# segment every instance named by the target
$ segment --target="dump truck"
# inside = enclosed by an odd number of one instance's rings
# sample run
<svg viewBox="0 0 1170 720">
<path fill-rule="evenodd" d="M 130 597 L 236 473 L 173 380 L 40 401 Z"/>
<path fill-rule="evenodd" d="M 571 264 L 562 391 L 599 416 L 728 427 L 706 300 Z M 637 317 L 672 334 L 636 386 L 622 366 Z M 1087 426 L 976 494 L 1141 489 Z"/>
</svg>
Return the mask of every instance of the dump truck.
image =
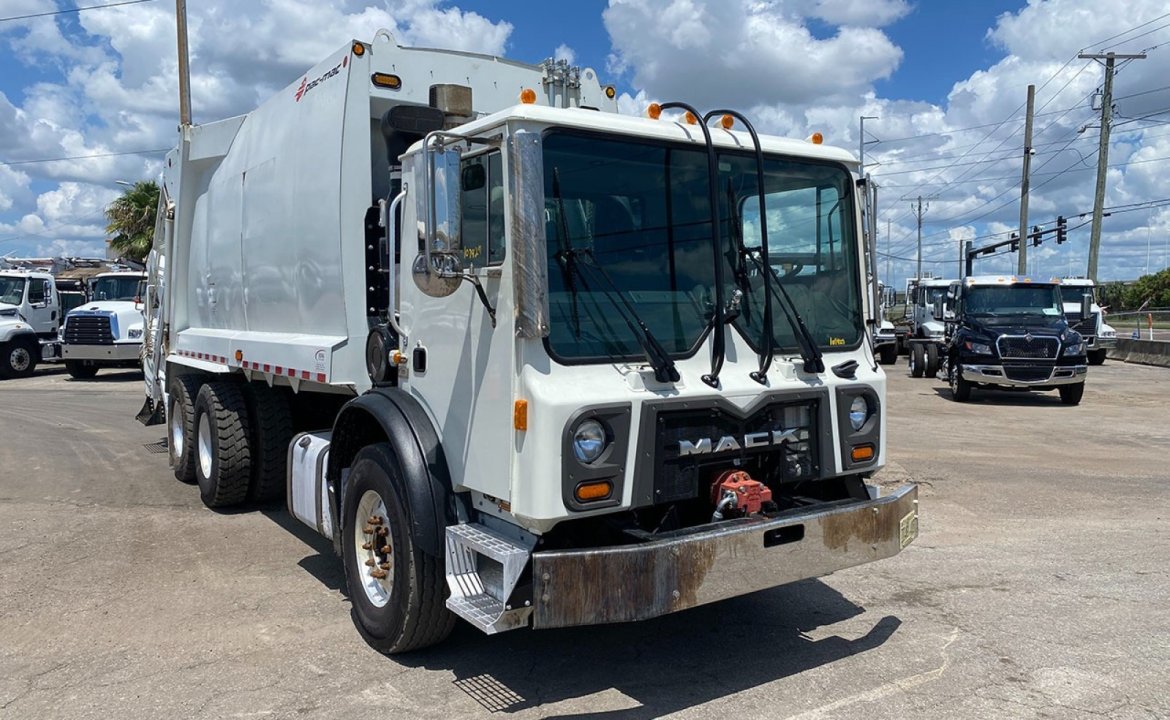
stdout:
<svg viewBox="0 0 1170 720">
<path fill-rule="evenodd" d="M 144 325 L 142 299 L 144 273 L 135 271 L 117 271 L 101 273 L 89 279 L 87 285 L 88 300 L 67 313 L 62 330 L 62 356 L 69 374 L 76 379 L 93 378 L 101 368 L 137 368 L 141 366 L 141 354 Z"/>
<path fill-rule="evenodd" d="M 180 143 L 166 158 L 155 246 L 147 281 L 146 422 L 165 422 L 176 478 L 197 485 L 206 506 L 219 507 L 283 496 L 293 516 L 330 540 L 343 565 L 356 626 L 369 645 L 391 654 L 443 641 L 458 617 L 487 633 L 641 620 L 894 556 L 918 536 L 917 488 L 880 488 L 866 481 L 886 462 L 886 378 L 866 345 L 867 298 L 855 159 L 846 151 L 810 141 L 759 135 L 741 113 L 670 102 L 650 105 L 644 118 L 616 114 L 615 90 L 591 71 L 552 61 L 535 66 L 470 53 L 401 47 L 382 31 L 370 43 L 354 40 L 247 115 L 180 129 Z"/>
</svg>

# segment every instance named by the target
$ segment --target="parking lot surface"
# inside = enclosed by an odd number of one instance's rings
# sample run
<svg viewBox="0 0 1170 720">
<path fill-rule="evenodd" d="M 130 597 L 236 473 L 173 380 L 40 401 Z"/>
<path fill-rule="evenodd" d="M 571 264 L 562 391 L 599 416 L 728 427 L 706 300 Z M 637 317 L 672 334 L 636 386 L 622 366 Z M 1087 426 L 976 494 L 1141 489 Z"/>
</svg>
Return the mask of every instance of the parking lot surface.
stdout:
<svg viewBox="0 0 1170 720">
<path fill-rule="evenodd" d="M 889 372 L 887 484 L 909 479 L 921 485 L 921 537 L 899 557 L 644 623 L 554 631 L 518 631 L 490 637 L 462 625 L 443 646 L 404 657 L 384 657 L 366 647 L 351 624 L 340 564 L 326 544 L 277 506 L 223 514 L 205 510 L 194 488 L 176 482 L 167 467 L 162 427 L 144 428 L 132 420 L 142 401 L 140 375 L 104 372 L 92 381 L 75 381 L 51 367 L 26 380 L 0 381 L 0 718 L 371 718 L 534 717 L 649 718 L 1149 718 L 1170 716 L 1170 534 L 1167 529 L 1170 488 L 1170 369 L 1109 363 L 1092 369 L 1082 405 L 1063 407 L 1055 394 L 979 394 L 972 404 L 954 404 L 941 380 L 908 378 L 904 357 Z"/>
</svg>

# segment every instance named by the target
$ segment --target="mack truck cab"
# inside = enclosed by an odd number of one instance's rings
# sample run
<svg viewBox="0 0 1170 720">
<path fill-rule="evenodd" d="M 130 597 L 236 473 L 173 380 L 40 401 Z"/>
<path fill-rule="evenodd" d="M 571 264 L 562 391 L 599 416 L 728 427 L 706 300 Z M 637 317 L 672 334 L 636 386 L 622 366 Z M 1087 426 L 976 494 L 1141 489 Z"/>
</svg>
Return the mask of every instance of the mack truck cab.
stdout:
<svg viewBox="0 0 1170 720">
<path fill-rule="evenodd" d="M 1097 303 L 1095 297 L 1095 283 L 1089 278 L 1065 278 L 1060 281 L 1064 313 L 1069 325 L 1080 333 L 1085 342 L 1088 365 L 1100 365 L 1104 363 L 1109 348 L 1116 347 L 1117 337 L 1115 329 L 1105 322 L 1103 309 Z M 1082 298 L 1085 294 L 1090 297 L 1090 312 L 1086 314 L 1082 309 Z"/>
<path fill-rule="evenodd" d="M 122 367 L 129 368 L 139 367 L 143 333 L 142 286 L 145 276 L 143 272 L 109 272 L 94 276 L 88 284 L 89 301 L 73 309 L 66 315 L 62 335 L 62 354 L 67 370 L 72 377 L 82 379 L 94 377 L 100 368 Z"/>
<path fill-rule="evenodd" d="M 25 377 L 31 375 L 39 362 L 59 359 L 59 348 L 57 339 L 61 316 L 60 304 L 53 276 L 49 273 L 0 270 L 0 377 Z"/>
<path fill-rule="evenodd" d="M 1078 405 L 1082 399 L 1087 372 L 1086 343 L 1081 335 L 1071 327 L 1064 314 L 1060 280 L 1034 282 L 1030 278 L 1011 276 L 977 276 L 965 278 L 953 286 L 950 299 L 954 307 L 953 318 L 948 322 L 945 361 L 942 371 L 949 383 L 952 397 L 956 402 L 968 402 L 975 387 L 1027 391 L 1057 390 L 1064 405 Z M 1088 314 L 1089 298 L 1082 297 L 1082 316 Z M 940 297 L 935 304 L 941 313 L 945 301 Z"/>
</svg>

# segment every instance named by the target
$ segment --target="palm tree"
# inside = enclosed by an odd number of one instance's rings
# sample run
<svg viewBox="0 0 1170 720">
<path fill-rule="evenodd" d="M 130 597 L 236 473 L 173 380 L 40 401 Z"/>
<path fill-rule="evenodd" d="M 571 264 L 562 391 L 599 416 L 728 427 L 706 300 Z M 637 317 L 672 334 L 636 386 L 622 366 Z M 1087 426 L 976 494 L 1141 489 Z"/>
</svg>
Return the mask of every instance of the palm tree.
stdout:
<svg viewBox="0 0 1170 720">
<path fill-rule="evenodd" d="M 120 256 L 136 260 L 143 261 L 151 250 L 156 220 L 156 213 L 159 200 L 160 190 L 156 182 L 149 180 L 137 182 L 125 190 L 124 194 L 105 208 L 105 215 L 108 222 L 106 233 L 112 236 L 110 243 Z"/>
</svg>

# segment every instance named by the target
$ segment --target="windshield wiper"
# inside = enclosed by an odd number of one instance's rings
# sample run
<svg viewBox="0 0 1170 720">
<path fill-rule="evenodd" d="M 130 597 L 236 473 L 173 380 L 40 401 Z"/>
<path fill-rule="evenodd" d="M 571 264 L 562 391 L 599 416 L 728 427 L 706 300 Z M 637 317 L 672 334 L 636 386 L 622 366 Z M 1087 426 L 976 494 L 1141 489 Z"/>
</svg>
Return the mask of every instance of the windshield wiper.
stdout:
<svg viewBox="0 0 1170 720">
<path fill-rule="evenodd" d="M 634 308 L 629 296 L 616 285 L 610 276 L 597 262 L 590 250 L 573 248 L 569 239 L 565 209 L 559 181 L 559 168 L 553 167 L 553 193 L 559 218 L 558 227 L 561 248 L 556 254 L 556 258 L 563 264 L 573 295 L 572 304 L 575 322 L 577 317 L 577 300 L 575 287 L 571 281 L 573 273 L 579 278 L 587 291 L 591 288 L 582 268 L 587 267 L 605 282 L 611 290 L 603 290 L 602 294 L 609 299 L 643 350 L 658 382 L 679 382 L 680 375 L 672 359 Z M 588 262 L 579 262 L 584 257 Z"/>
<path fill-rule="evenodd" d="M 738 245 L 737 252 L 752 259 L 778 290 L 783 301 L 781 305 L 785 317 L 793 330 L 800 350 L 805 372 L 822 374 L 825 368 L 821 352 L 788 293 L 773 270 L 768 259 L 767 215 L 766 211 L 762 148 L 753 125 L 740 113 L 727 109 L 710 111 L 704 118 L 704 125 L 717 115 L 730 115 L 744 124 L 753 141 L 756 160 L 758 198 L 760 213 L 761 247 L 756 250 L 750 250 L 743 245 L 742 234 L 732 233 Z M 762 384 L 766 382 L 766 374 L 770 365 L 775 345 L 774 331 L 771 308 L 772 286 L 766 278 L 764 285 L 764 324 L 767 329 L 761 353 L 759 371 L 751 373 L 751 377 Z M 729 210 L 733 226 L 740 223 L 733 203 Z"/>
</svg>

